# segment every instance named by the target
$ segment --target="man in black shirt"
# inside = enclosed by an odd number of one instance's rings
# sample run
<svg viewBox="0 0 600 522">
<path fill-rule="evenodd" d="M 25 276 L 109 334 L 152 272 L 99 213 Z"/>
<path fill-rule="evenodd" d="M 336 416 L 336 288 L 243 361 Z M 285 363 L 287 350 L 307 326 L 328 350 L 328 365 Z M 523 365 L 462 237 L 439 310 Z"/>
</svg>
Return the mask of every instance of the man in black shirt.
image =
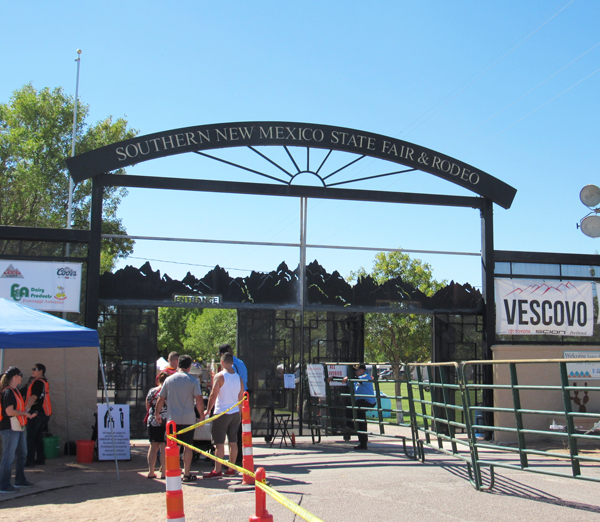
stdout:
<svg viewBox="0 0 600 522">
<path fill-rule="evenodd" d="M 46 432 L 49 419 L 52 413 L 49 390 L 49 385 L 45 376 L 46 366 L 38 362 L 32 369 L 32 375 L 31 382 L 28 387 L 26 398 L 25 410 L 31 413 L 38 413 L 35 417 L 29 420 L 27 424 L 27 459 L 25 465 L 30 467 L 36 464 L 41 465 L 45 464 L 45 460 L 44 447 L 42 435 Z"/>
</svg>

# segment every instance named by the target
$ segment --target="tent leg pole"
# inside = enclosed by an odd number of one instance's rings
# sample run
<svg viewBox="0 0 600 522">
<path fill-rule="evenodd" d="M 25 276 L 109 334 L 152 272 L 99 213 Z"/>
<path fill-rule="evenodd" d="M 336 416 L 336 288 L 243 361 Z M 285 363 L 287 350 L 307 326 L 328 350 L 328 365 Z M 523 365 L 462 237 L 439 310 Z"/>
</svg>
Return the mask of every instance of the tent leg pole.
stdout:
<svg viewBox="0 0 600 522">
<path fill-rule="evenodd" d="M 64 361 L 63 365 L 64 371 L 64 379 L 65 401 L 65 412 L 68 412 L 65 416 L 66 427 L 67 441 L 71 440 L 70 439 L 69 424 L 69 418 L 68 411 L 69 413 L 68 400 L 68 393 L 67 372 L 68 374 L 67 367 L 67 357 L 66 353 L 67 349 L 65 348 L 63 349 Z"/>
</svg>

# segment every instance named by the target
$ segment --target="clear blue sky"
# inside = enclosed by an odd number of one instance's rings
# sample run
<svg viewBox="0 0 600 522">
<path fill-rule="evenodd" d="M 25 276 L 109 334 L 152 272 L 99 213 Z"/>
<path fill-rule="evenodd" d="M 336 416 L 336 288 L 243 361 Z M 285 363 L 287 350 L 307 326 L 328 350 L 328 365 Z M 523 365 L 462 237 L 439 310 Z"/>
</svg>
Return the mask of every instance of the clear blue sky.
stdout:
<svg viewBox="0 0 600 522">
<path fill-rule="evenodd" d="M 480 1 L 307 1 L 301 2 L 168 2 L 138 1 L 3 3 L 1 102 L 8 101 L 12 91 L 30 82 L 37 88 L 63 86 L 68 93 L 75 94 L 76 50 L 82 48 L 79 98 L 91 107 L 90 123 L 110 115 L 123 116 L 142 134 L 201 124 L 254 120 L 283 120 L 344 126 L 396 137 L 453 156 L 512 185 L 518 191 L 511 210 L 495 207 L 495 245 L 497 249 L 595 254 L 599 241 L 584 236 L 574 225 L 588 212 L 579 200 L 579 190 L 588 183 L 600 184 L 598 161 L 600 69 L 600 3 L 594 0 Z M 121 206 L 120 216 L 130 234 L 294 243 L 299 241 L 299 201 L 295 199 L 132 190 Z M 477 211 L 387 204 L 310 201 L 309 206 L 308 243 L 469 252 L 480 251 L 480 223 Z M 217 263 L 236 276 L 248 273 L 234 269 L 273 270 L 282 259 L 294 268 L 299 261 L 296 249 L 138 241 L 130 263 L 139 267 L 148 258 L 180 263 L 152 262 L 152 266 L 178 279 L 189 270 L 200 278 Z M 128 173 L 212 178 L 229 175 L 219 166 L 184 155 L 135 166 Z M 480 261 L 477 257 L 429 255 L 421 257 L 432 264 L 436 278 L 480 285 Z M 471 195 L 456 186 L 423 173 L 407 174 L 360 188 Z M 361 266 L 371 268 L 373 252 L 309 250 L 308 261 L 318 259 L 328 271 L 338 270 L 344 276 Z M 263 182 L 248 175 L 236 174 L 236 179 Z"/>
</svg>

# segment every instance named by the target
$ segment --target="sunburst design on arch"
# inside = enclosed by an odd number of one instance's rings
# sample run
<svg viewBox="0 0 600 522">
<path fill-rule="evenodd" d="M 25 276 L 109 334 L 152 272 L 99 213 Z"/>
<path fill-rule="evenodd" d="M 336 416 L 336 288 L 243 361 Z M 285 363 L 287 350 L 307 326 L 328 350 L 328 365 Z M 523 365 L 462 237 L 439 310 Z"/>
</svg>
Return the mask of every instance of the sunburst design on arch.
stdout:
<svg viewBox="0 0 600 522">
<path fill-rule="evenodd" d="M 327 170 L 327 163 L 334 151 L 333 149 L 329 149 L 324 158 L 318 164 L 315 171 L 311 164 L 311 147 L 306 147 L 305 165 L 299 166 L 300 160 L 295 158 L 287 145 L 282 147 L 293 165 L 295 172 L 276 161 L 253 146 L 246 147 L 267 162 L 281 171 L 283 177 L 277 177 L 216 156 L 199 151 L 194 151 L 195 154 L 220 162 L 239 169 L 253 173 L 279 183 L 289 185 L 301 174 L 312 174 L 320 181 L 323 187 L 328 188 L 363 181 L 386 177 L 419 170 L 414 168 L 410 168 L 368 176 L 358 177 L 332 182 L 335 175 L 340 174 L 369 156 L 361 155 L 338 168 L 334 167 L 331 171 L 324 174 Z"/>
</svg>

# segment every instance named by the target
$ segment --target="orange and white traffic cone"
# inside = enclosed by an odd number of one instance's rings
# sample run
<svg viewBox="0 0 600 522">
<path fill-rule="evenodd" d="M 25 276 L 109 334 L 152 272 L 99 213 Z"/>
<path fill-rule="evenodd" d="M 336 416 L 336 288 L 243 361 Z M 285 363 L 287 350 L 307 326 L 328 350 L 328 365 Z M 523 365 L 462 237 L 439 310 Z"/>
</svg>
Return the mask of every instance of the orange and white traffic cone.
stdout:
<svg viewBox="0 0 600 522">
<path fill-rule="evenodd" d="M 166 495 L 167 517 L 167 522 L 185 522 L 182 485 L 181 480 L 180 455 L 179 445 L 170 439 L 167 439 L 165 454 L 166 480 Z M 166 428 L 167 434 L 172 435 L 176 434 L 176 425 L 174 421 L 169 421 Z"/>
<path fill-rule="evenodd" d="M 251 413 L 249 401 L 249 396 L 248 392 L 244 392 L 244 400 L 242 404 L 242 442 L 243 468 L 251 472 L 254 472 L 253 452 L 252 444 Z M 254 478 L 244 473 L 242 483 L 244 485 L 252 485 L 255 483 Z"/>
<path fill-rule="evenodd" d="M 255 515 L 249 517 L 249 522 L 273 522 L 273 516 L 269 514 L 266 508 L 266 495 L 264 491 L 259 487 L 255 486 L 256 491 L 255 495 L 256 501 L 256 511 Z M 265 472 L 263 467 L 258 467 L 256 474 L 256 480 L 260 482 L 264 482 L 265 478 Z"/>
</svg>

